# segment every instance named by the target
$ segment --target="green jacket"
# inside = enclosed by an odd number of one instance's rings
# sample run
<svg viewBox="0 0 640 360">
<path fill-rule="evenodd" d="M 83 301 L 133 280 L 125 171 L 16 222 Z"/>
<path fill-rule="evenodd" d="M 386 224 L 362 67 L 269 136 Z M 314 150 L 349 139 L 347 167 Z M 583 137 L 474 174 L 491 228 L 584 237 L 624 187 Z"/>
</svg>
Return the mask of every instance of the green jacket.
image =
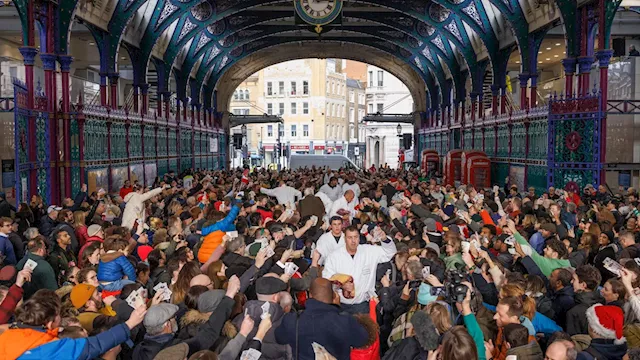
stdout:
<svg viewBox="0 0 640 360">
<path fill-rule="evenodd" d="M 530 256 L 532 259 L 540 269 L 543 274 L 548 278 L 555 269 L 572 267 L 569 260 L 563 259 L 550 259 L 540 255 L 532 248 L 531 254 Z M 518 232 L 514 236 L 517 242 L 521 245 L 525 245 L 531 247 L 527 240 L 522 237 Z"/>
<path fill-rule="evenodd" d="M 468 332 L 471 336 L 475 343 L 478 351 L 478 360 L 486 360 L 486 357 L 484 343 L 484 338 L 483 333 L 478 323 L 474 314 L 468 314 L 463 317 L 464 323 L 466 327 Z"/>
<path fill-rule="evenodd" d="M 456 254 L 446 257 L 444 257 L 444 261 L 446 266 L 446 270 L 455 269 L 456 269 L 456 265 L 459 264 L 465 265 L 463 260 L 462 259 L 462 254 L 460 253 L 456 253 Z"/>
<path fill-rule="evenodd" d="M 19 272 L 23 269 L 25 264 L 28 259 L 35 261 L 37 265 L 32 274 L 31 281 L 25 283 L 23 287 L 24 291 L 23 299 L 26 300 L 30 298 L 38 289 L 47 289 L 54 290 L 58 289 L 55 273 L 50 264 L 42 257 L 32 253 L 28 252 L 18 263 L 16 267 Z"/>
</svg>

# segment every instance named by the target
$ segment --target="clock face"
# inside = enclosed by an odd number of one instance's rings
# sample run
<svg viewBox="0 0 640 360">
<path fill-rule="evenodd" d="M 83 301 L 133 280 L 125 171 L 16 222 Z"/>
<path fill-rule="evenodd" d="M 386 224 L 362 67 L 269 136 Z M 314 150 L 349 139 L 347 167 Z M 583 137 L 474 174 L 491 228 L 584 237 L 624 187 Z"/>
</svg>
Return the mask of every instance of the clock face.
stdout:
<svg viewBox="0 0 640 360">
<path fill-rule="evenodd" d="M 306 22 L 313 25 L 324 25 L 329 23 L 336 19 L 342 10 L 342 0 L 295 0 L 295 5 L 296 11 L 301 18 Z"/>
</svg>

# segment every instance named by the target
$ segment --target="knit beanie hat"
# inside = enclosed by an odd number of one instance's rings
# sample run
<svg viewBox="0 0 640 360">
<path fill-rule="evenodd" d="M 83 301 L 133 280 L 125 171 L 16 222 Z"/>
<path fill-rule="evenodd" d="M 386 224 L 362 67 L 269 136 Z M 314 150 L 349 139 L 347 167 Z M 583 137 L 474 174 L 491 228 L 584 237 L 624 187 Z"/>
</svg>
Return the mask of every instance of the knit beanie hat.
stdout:
<svg viewBox="0 0 640 360">
<path fill-rule="evenodd" d="M 617 306 L 605 306 L 600 304 L 596 304 L 587 309 L 586 314 L 589 326 L 593 332 L 607 339 L 613 339 L 615 344 L 621 344 L 626 342 L 624 335 L 623 337 L 624 314 L 621 308 Z"/>
</svg>

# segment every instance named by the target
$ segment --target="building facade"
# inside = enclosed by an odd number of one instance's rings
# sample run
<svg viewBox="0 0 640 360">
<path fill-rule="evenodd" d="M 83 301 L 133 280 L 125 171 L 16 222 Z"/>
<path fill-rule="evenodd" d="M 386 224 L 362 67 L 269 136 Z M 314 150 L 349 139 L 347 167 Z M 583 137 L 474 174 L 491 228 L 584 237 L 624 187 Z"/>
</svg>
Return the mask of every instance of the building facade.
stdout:
<svg viewBox="0 0 640 360">
<path fill-rule="evenodd" d="M 271 66 L 260 71 L 247 78 L 235 91 L 230 104 L 231 112 L 238 115 L 280 115 L 283 119 L 285 124 L 253 124 L 247 126 L 247 141 L 248 155 L 253 165 L 268 165 L 277 163 L 276 146 L 279 136 L 282 147 L 294 154 L 319 154 L 344 153 L 347 148 L 348 139 L 347 79 L 334 59 L 306 59 L 290 61 Z M 237 166 L 242 164 L 242 151 L 236 150 L 232 165 Z M 241 134 L 241 126 L 230 129 L 232 134 Z M 281 163 L 286 166 L 286 156 L 282 156 Z"/>
<path fill-rule="evenodd" d="M 408 114 L 414 112 L 414 104 L 413 99 L 407 87 L 396 77 L 382 69 L 369 65 L 367 69 L 366 104 L 366 114 Z M 367 156 L 364 162 L 367 169 L 373 165 L 377 167 L 387 165 L 394 168 L 399 166 L 399 151 L 401 147 L 401 140 L 397 130 L 398 123 L 363 122 L 361 128 Z M 402 124 L 402 133 L 413 133 L 414 127 L 410 124 Z"/>
</svg>

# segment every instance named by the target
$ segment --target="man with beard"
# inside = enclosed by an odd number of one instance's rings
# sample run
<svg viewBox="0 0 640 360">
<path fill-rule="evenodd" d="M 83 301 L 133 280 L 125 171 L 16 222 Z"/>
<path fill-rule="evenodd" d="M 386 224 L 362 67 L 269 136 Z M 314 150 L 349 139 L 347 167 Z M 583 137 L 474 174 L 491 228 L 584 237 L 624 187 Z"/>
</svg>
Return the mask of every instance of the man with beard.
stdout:
<svg viewBox="0 0 640 360">
<path fill-rule="evenodd" d="M 76 258 L 75 254 L 71 248 L 71 236 L 64 230 L 57 232 L 55 236 L 56 243 L 49 256 L 48 261 L 51 265 L 54 271 L 58 284 L 62 284 L 66 281 L 70 268 L 76 266 Z"/>
<path fill-rule="evenodd" d="M 74 286 L 70 294 L 70 299 L 75 309 L 79 311 L 78 319 L 83 328 L 90 334 L 96 327 L 98 327 L 105 325 L 115 325 L 118 321 L 117 317 L 108 316 L 103 313 L 104 304 L 100 294 L 96 287 L 85 283 Z"/>
</svg>

